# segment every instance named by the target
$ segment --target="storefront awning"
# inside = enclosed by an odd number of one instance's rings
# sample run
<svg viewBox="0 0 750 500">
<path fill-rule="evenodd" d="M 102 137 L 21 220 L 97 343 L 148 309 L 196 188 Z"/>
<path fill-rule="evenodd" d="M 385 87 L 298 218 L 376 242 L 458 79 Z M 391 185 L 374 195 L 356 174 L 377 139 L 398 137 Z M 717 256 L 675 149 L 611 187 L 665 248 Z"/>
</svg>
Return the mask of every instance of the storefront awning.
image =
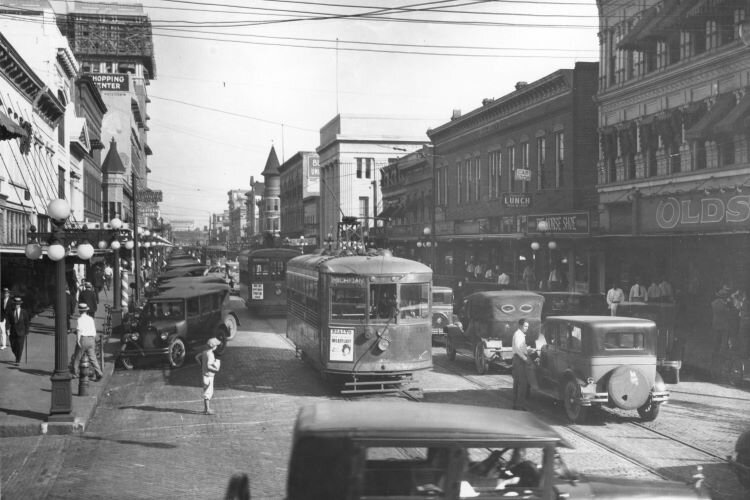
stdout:
<svg viewBox="0 0 750 500">
<path fill-rule="evenodd" d="M 377 217 L 384 218 L 389 218 L 397 208 L 397 205 L 392 205 L 385 207 L 383 210 Z"/>
<path fill-rule="evenodd" d="M 715 133 L 720 134 L 732 135 L 741 131 L 745 128 L 743 123 L 744 119 L 750 112 L 750 93 L 747 93 L 740 101 L 727 115 L 719 120 L 714 127 Z"/>
<path fill-rule="evenodd" d="M 17 124 L 9 117 L 0 110 L 0 140 L 6 140 L 21 137 L 27 137 L 27 133 L 21 126 Z"/>
<path fill-rule="evenodd" d="M 733 94 L 718 94 L 714 104 L 708 112 L 694 125 L 685 133 L 688 140 L 696 140 L 710 138 L 716 134 L 715 125 L 726 116 L 735 105 L 735 99 Z"/>
</svg>

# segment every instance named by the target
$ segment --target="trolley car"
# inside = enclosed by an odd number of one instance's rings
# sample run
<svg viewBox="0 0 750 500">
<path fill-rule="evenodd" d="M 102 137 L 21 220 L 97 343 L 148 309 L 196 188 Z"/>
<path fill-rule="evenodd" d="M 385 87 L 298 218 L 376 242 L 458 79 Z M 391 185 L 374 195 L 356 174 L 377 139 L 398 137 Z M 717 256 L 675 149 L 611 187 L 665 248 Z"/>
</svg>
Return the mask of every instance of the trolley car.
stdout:
<svg viewBox="0 0 750 500">
<path fill-rule="evenodd" d="M 413 373 L 432 368 L 431 339 L 432 334 L 431 291 L 432 270 L 428 267 L 415 261 L 395 257 L 387 250 L 360 252 L 345 249 L 296 257 L 287 263 L 287 337 L 293 341 L 299 353 L 327 378 L 340 384 L 342 394 L 377 393 L 413 391 L 420 395 L 420 388 L 414 386 Z"/>
<path fill-rule="evenodd" d="M 284 248 L 264 248 L 253 250 L 242 251 L 238 257 L 239 265 L 239 277 L 240 295 L 251 313 L 258 315 L 285 315 L 287 306 L 286 287 L 285 279 L 287 262 L 292 258 L 301 255 L 299 250 Z"/>
</svg>

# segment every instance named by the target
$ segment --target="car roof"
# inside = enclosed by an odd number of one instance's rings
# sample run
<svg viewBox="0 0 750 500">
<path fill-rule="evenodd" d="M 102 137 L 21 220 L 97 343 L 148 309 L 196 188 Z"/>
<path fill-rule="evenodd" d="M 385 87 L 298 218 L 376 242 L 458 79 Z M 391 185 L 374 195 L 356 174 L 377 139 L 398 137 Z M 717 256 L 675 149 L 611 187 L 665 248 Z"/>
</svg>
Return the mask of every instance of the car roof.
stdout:
<svg viewBox="0 0 750 500">
<path fill-rule="evenodd" d="M 326 401 L 303 407 L 298 414 L 295 432 L 297 438 L 308 436 L 344 437 L 385 441 L 397 440 L 401 442 L 414 441 L 440 441 L 490 446 L 494 443 L 506 446 L 544 446 L 548 445 L 569 446 L 557 432 L 530 413 L 511 410 L 474 406 L 433 403 L 416 403 L 405 401 Z"/>
<path fill-rule="evenodd" d="M 229 288 L 227 284 L 211 283 L 199 283 L 191 285 L 178 285 L 173 288 L 169 288 L 152 297 L 148 300 L 153 300 L 186 299 L 205 295 L 218 292 L 228 292 Z"/>
<path fill-rule="evenodd" d="M 475 299 L 479 297 L 489 299 L 493 298 L 522 299 L 535 299 L 544 300 L 543 296 L 537 293 L 523 290 L 493 290 L 491 291 L 483 291 L 472 293 L 469 297 L 474 297 Z"/>
<path fill-rule="evenodd" d="M 621 326 L 625 325 L 632 326 L 645 326 L 656 325 L 652 320 L 620 316 L 592 315 L 567 315 L 565 316 L 548 316 L 545 321 L 571 321 L 581 323 L 587 323 L 593 326 Z"/>
</svg>

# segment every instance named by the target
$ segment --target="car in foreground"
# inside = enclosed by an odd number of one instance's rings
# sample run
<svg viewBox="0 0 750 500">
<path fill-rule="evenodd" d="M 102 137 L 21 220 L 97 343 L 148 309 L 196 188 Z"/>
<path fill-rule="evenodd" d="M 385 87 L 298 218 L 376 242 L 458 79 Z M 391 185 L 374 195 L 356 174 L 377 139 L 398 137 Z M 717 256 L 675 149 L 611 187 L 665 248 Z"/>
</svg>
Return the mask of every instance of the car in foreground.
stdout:
<svg viewBox="0 0 750 500">
<path fill-rule="evenodd" d="M 617 499 L 634 498 L 668 498 L 672 499 L 709 498 L 698 481 L 694 484 L 578 475 L 567 468 L 560 455 L 560 449 L 570 446 L 558 433 L 528 412 L 462 405 L 400 401 L 327 401 L 303 407 L 299 412 L 294 430 L 287 480 L 287 500 L 402 499 L 412 498 L 451 499 L 475 498 L 490 499 L 524 498 L 528 499 L 597 498 Z M 235 476 L 230 482 L 230 490 L 236 495 L 237 489 L 247 487 L 247 499 L 250 494 L 248 482 Z"/>
<path fill-rule="evenodd" d="M 645 422 L 653 420 L 657 417 L 661 405 L 668 401 L 670 394 L 661 376 L 657 371 L 657 326 L 652 320 L 614 316 L 552 316 L 545 319 L 542 332 L 536 344 L 539 354 L 538 363 L 530 364 L 530 381 L 532 390 L 545 394 L 562 402 L 567 417 L 573 422 L 584 422 L 592 408 L 599 406 L 615 407 L 626 410 L 635 410 Z"/>
<path fill-rule="evenodd" d="M 217 356 L 223 352 L 227 341 L 233 337 L 239 323 L 237 316 L 229 307 L 229 291 L 227 285 L 212 283 L 197 283 L 190 285 L 184 285 L 171 288 L 149 298 L 129 330 L 122 335 L 119 357 L 120 364 L 128 369 L 133 369 L 133 359 L 149 357 L 163 357 L 173 369 L 184 365 L 188 352 L 203 349 L 208 339 L 215 337 L 223 343 L 217 350 Z"/>
<path fill-rule="evenodd" d="M 518 321 L 523 318 L 529 322 L 528 338 L 535 338 L 539 334 L 544 297 L 537 293 L 519 290 L 504 290 L 502 291 L 486 291 L 474 293 L 466 297 L 457 322 L 446 327 L 446 352 L 449 360 L 454 360 L 457 354 L 463 354 L 473 357 L 477 374 L 486 374 L 492 364 L 509 370 L 512 362 L 512 336 L 518 328 Z"/>
</svg>

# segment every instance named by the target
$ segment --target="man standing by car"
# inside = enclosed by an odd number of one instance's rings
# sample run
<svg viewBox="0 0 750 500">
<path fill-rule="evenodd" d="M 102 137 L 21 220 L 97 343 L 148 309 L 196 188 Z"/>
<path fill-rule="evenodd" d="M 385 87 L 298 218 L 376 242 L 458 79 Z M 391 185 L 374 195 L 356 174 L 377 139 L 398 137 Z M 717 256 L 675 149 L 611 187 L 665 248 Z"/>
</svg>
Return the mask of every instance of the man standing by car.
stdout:
<svg viewBox="0 0 750 500">
<path fill-rule="evenodd" d="M 513 409 L 520 410 L 526 410 L 526 400 L 528 389 L 527 365 L 530 363 L 526 341 L 526 334 L 529 328 L 529 322 L 525 319 L 520 319 L 518 322 L 519 327 L 513 335 L 512 344 L 513 357 L 512 362 L 513 392 L 514 400 Z"/>
</svg>

